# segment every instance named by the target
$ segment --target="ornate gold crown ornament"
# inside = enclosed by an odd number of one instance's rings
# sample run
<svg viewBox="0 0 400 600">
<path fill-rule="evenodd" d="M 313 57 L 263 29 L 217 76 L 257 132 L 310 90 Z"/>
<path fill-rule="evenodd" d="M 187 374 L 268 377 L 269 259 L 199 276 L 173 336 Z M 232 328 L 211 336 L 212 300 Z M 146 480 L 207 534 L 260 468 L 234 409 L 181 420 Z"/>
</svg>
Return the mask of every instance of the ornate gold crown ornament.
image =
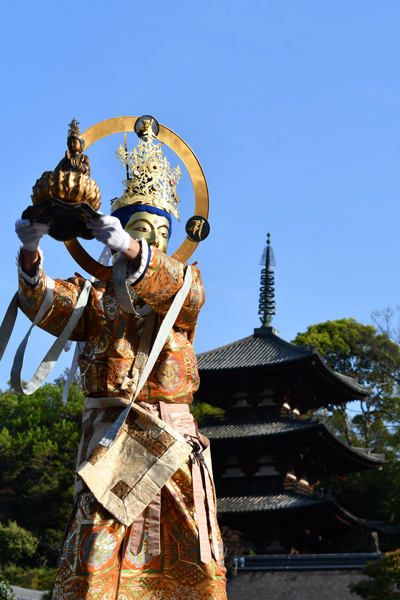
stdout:
<svg viewBox="0 0 400 600">
<path fill-rule="evenodd" d="M 154 206 L 173 214 L 180 221 L 178 204 L 180 200 L 176 190 L 178 182 L 182 175 L 179 165 L 172 169 L 167 159 L 163 154 L 161 148 L 162 144 L 156 141 L 150 120 L 145 120 L 142 131 L 142 137 L 139 142 L 138 147 L 129 152 L 120 145 L 116 153 L 123 165 L 127 166 L 130 177 L 123 182 L 126 187 L 126 191 L 121 198 L 117 198 L 112 204 L 111 213 L 126 205 L 140 204 Z"/>
</svg>

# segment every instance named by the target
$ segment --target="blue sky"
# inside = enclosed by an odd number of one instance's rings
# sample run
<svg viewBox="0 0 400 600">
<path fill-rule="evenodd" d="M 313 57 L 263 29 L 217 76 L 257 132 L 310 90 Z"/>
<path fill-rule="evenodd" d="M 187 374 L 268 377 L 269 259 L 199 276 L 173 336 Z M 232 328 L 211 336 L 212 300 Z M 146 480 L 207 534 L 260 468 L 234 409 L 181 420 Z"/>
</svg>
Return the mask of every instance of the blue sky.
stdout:
<svg viewBox="0 0 400 600">
<path fill-rule="evenodd" d="M 210 235 L 193 256 L 201 268 L 208 299 L 200 317 L 195 347 L 199 353 L 250 335 L 258 325 L 259 265 L 268 230 L 275 250 L 276 314 L 273 324 L 288 341 L 312 323 L 349 316 L 368 324 L 371 311 L 399 303 L 400 142 L 399 137 L 400 92 L 399 63 L 400 4 L 395 0 L 330 0 L 187 1 L 140 3 L 133 1 L 114 4 L 100 0 L 76 4 L 22 1 L 4 6 L 1 44 L 3 93 L 1 97 L 2 131 L 1 156 L 2 208 L 0 311 L 3 315 L 16 287 L 15 257 L 19 244 L 14 232 L 14 222 L 30 202 L 31 188 L 43 171 L 53 169 L 64 153 L 68 122 L 76 115 L 83 130 L 97 122 L 117 116 L 151 114 L 186 140 L 196 153 L 205 171 L 210 191 Z M 88 149 L 93 175 L 102 190 L 104 212 L 108 211 L 108 200 L 122 193 L 123 172 L 113 152 L 122 140 L 117 136 Z M 80 270 L 62 244 L 46 238 L 42 244 L 47 275 L 65 278 Z M 6 388 L 14 352 L 29 324 L 21 314 L 8 351 L 0 366 L 0 387 Z M 26 380 L 52 341 L 49 335 L 38 332 L 33 336 L 24 371 Z M 190 214 L 194 197 L 187 179 L 179 185 L 183 214 Z M 174 228 L 171 249 L 178 247 L 183 236 L 183 224 Z M 66 354 L 54 370 L 54 377 L 64 370 L 72 358 Z M 101 250 L 94 241 L 87 247 L 95 257 Z"/>
</svg>

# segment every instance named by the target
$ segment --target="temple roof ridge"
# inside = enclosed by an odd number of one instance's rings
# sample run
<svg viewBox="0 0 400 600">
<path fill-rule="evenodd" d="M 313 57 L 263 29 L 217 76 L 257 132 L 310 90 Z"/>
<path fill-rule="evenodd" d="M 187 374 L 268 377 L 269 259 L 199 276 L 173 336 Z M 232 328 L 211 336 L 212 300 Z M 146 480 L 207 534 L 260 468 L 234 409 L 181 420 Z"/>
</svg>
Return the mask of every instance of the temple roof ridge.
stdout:
<svg viewBox="0 0 400 600">
<path fill-rule="evenodd" d="M 263 330 L 262 334 L 256 333 L 212 350 L 197 354 L 198 363 L 200 371 L 222 371 L 266 367 L 281 366 L 305 361 L 313 364 L 316 369 L 346 388 L 364 396 L 370 395 L 370 388 L 358 383 L 355 379 L 334 371 L 325 361 L 316 348 L 311 348 L 307 346 L 296 345 L 281 338 L 272 331 Z"/>
<path fill-rule="evenodd" d="M 317 349 L 311 349 L 306 346 L 298 346 L 289 342 L 288 342 L 280 337 L 274 332 L 272 326 L 267 328 L 258 328 L 263 331 L 260 333 L 255 333 L 246 337 L 229 343 L 211 350 L 206 351 L 198 354 L 198 358 L 215 353 L 221 352 L 230 348 L 247 343 L 251 343 L 256 338 L 264 337 L 269 337 L 276 341 L 282 346 L 292 350 L 300 356 L 308 356 L 312 354 L 317 354 Z"/>
<path fill-rule="evenodd" d="M 314 418 L 301 419 L 290 417 L 281 417 L 268 420 L 247 423 L 239 422 L 220 423 L 201 426 L 201 433 L 212 440 L 248 438 L 253 437 L 264 437 L 273 438 L 278 436 L 281 437 L 287 435 L 296 435 L 301 431 L 310 431 L 314 430 L 324 437 L 331 444 L 345 452 L 354 459 L 358 458 L 372 467 L 382 465 L 385 461 L 385 455 L 381 454 L 371 453 L 369 449 L 352 446 L 338 437 L 322 419 Z"/>
<path fill-rule="evenodd" d="M 232 496 L 220 497 L 218 500 L 218 513 L 268 512 L 306 508 L 325 505 L 334 507 L 340 515 L 352 523 L 362 524 L 367 530 L 373 530 L 381 533 L 394 534 L 400 533 L 400 525 L 386 526 L 382 521 L 374 521 L 357 517 L 338 503 L 330 494 L 303 494 L 296 491 L 283 491 L 280 493 L 251 496 Z"/>
</svg>

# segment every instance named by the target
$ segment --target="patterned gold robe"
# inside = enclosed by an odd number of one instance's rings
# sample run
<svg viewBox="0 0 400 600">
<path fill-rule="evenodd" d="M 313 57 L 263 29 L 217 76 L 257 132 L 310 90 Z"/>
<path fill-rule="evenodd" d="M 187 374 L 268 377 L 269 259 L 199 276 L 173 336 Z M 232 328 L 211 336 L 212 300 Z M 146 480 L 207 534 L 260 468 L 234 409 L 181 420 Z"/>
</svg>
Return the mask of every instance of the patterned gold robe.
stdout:
<svg viewBox="0 0 400 600">
<path fill-rule="evenodd" d="M 116 599 L 181 600 L 225 599 L 225 570 L 222 559 L 205 564 L 200 561 L 198 528 L 194 505 L 191 462 L 188 458 L 161 489 L 161 555 L 151 556 L 148 550 L 148 522 L 146 522 L 142 551 L 136 555 L 132 551 L 131 539 L 133 526 L 121 525 L 80 482 L 74 509 L 68 524 L 58 570 L 54 600 L 112 600 Z M 84 394 L 89 398 L 109 398 L 125 404 L 129 399 L 129 392 L 120 388 L 124 379 L 129 376 L 145 321 L 144 316 L 121 311 L 114 289 L 113 279 L 93 283 L 88 304 L 70 339 L 85 343 L 79 359 Z M 138 400 L 152 404 L 160 402 L 189 405 L 199 384 L 196 359 L 191 342 L 199 311 L 205 299 L 199 270 L 192 266 L 193 278 L 191 288 L 174 326 L 142 391 Z M 175 294 L 182 284 L 186 266 L 143 242 L 145 262 L 139 275 L 130 276 L 132 301 L 139 313 L 147 303 L 158 316 L 156 329 L 167 312 Z M 39 326 L 54 335 L 59 335 L 70 316 L 85 281 L 78 276 L 69 280 L 56 280 L 53 304 Z M 21 307 L 30 319 L 34 318 L 46 291 L 46 277 L 41 267 L 38 275 L 33 279 L 20 272 L 19 282 Z M 102 411 L 101 419 L 111 423 L 122 409 L 113 407 Z M 81 445 L 88 446 L 94 431 L 84 430 Z M 218 541 L 222 551 L 221 539 L 217 528 Z M 91 423 L 96 420 L 95 408 Z"/>
</svg>

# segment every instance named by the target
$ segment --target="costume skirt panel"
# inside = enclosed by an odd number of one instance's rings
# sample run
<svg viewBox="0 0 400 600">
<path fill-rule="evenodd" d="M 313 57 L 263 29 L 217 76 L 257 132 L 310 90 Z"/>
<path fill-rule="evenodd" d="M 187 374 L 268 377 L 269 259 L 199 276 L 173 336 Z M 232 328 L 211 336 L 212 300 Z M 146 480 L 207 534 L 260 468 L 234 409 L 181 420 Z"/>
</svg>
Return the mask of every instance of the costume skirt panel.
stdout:
<svg viewBox="0 0 400 600">
<path fill-rule="evenodd" d="M 225 570 L 222 559 L 218 562 L 213 559 L 207 565 L 200 561 L 200 546 L 194 508 L 191 473 L 188 459 L 161 490 L 161 555 L 151 558 L 148 549 L 148 524 L 146 523 L 142 551 L 136 556 L 129 550 L 133 526 L 127 527 L 120 524 L 98 503 L 90 492 L 81 492 L 78 497 L 70 520 L 60 560 L 53 600 L 226 600 L 226 589 Z M 220 533 L 217 528 L 220 556 L 223 556 Z"/>
<path fill-rule="evenodd" d="M 199 505 L 199 499 L 193 494 L 193 456 L 190 456 L 178 469 L 161 489 L 161 510 L 159 528 L 161 553 L 156 556 L 151 551 L 153 523 L 149 535 L 148 510 L 145 523 L 143 542 L 138 553 L 137 528 L 134 521 L 130 526 L 123 525 L 97 501 L 87 487 L 77 494 L 74 510 L 69 521 L 59 564 L 53 600 L 226 600 L 226 585 L 222 543 L 214 511 L 207 513 L 205 528 L 207 546 L 219 548 L 210 555 L 211 559 L 207 564 L 201 560 L 200 552 L 204 544 L 204 525 L 200 536 L 195 506 L 203 505 L 207 494 L 203 493 L 203 500 Z M 196 425 L 186 406 L 175 406 L 166 417 L 176 431 L 188 438 L 198 438 Z M 147 410 L 159 414 L 159 406 L 146 406 Z"/>
</svg>

